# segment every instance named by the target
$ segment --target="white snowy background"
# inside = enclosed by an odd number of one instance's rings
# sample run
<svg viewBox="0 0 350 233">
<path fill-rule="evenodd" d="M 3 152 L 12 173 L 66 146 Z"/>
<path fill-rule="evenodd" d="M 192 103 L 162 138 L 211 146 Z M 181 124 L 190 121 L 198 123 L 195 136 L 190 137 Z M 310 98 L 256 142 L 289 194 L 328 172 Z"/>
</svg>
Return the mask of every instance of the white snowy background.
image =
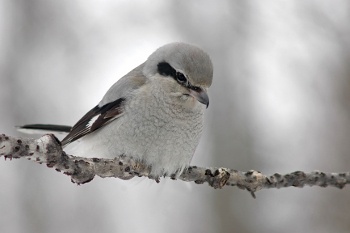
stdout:
<svg viewBox="0 0 350 233">
<path fill-rule="evenodd" d="M 255 169 L 265 173 L 320 170 L 342 172 L 350 169 L 350 2 L 338 0 L 272 1 L 234 0 L 213 1 L 113 0 L 0 0 L 0 132 L 15 136 L 27 137 L 15 131 L 14 126 L 31 123 L 73 124 L 86 112 L 96 105 L 110 86 L 130 70 L 144 61 L 157 48 L 172 41 L 182 41 L 198 45 L 211 55 L 215 69 L 213 85 L 210 90 L 210 106 L 206 113 L 205 132 L 191 164 L 201 166 L 220 166 L 243 170 Z M 0 233 L 117 232 L 251 232 L 268 233 L 273 232 L 346 233 L 350 232 L 349 189 L 339 190 L 334 188 L 272 189 L 258 192 L 255 200 L 245 191 L 229 187 L 216 191 L 207 186 L 164 179 L 158 184 L 147 179 L 136 178 L 128 181 L 96 178 L 90 183 L 79 186 L 71 183 L 68 177 L 44 166 L 25 160 L 5 161 L 0 161 Z"/>
</svg>

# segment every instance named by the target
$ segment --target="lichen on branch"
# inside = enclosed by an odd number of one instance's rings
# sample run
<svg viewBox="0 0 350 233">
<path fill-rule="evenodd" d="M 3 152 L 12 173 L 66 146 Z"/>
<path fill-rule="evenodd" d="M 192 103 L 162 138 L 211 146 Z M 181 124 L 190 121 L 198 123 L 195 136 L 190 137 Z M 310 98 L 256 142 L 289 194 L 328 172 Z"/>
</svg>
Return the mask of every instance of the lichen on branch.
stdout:
<svg viewBox="0 0 350 233">
<path fill-rule="evenodd" d="M 12 137 L 2 134 L 0 137 L 0 156 L 10 160 L 15 159 L 24 158 L 42 164 L 46 164 L 48 168 L 52 168 L 71 177 L 71 181 L 78 184 L 82 184 L 92 181 L 96 175 L 103 178 L 112 177 L 126 180 L 135 177 L 147 177 L 160 183 L 160 177 L 152 177 L 150 174 L 151 168 L 144 165 L 141 161 L 137 161 L 127 156 L 121 156 L 114 159 L 90 158 L 78 157 L 66 154 L 62 149 L 60 141 L 52 134 L 45 135 L 38 139 L 18 138 Z M 189 166 L 178 178 L 173 175 L 168 175 L 172 179 L 177 179 L 198 184 L 208 183 L 212 188 L 222 188 L 225 186 L 235 186 L 248 191 L 255 197 L 255 192 L 262 189 L 273 188 L 315 186 L 325 187 L 329 186 L 342 188 L 350 182 L 350 172 L 338 173 L 328 173 L 317 171 L 306 173 L 307 172 L 298 171 L 283 175 L 278 173 L 269 176 L 265 175 L 258 171 L 250 171 L 244 172 L 226 168 L 206 168 L 194 166 Z"/>
</svg>

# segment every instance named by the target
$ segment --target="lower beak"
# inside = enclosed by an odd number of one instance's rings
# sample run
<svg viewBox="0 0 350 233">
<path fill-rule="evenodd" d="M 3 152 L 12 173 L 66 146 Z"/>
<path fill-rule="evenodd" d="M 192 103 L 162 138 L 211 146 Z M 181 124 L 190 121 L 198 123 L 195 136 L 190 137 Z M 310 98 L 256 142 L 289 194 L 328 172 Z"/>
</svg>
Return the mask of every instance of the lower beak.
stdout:
<svg viewBox="0 0 350 233">
<path fill-rule="evenodd" d="M 209 98 L 207 92 L 203 90 L 198 91 L 190 90 L 190 95 L 194 97 L 196 99 L 201 103 L 207 106 L 205 107 L 208 108 L 209 104 Z"/>
</svg>

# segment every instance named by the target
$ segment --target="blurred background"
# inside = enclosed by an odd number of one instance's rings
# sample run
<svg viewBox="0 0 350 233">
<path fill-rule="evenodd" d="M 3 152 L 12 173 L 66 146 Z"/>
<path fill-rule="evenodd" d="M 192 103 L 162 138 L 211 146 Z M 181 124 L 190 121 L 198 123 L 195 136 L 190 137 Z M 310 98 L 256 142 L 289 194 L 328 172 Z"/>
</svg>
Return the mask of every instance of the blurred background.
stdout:
<svg viewBox="0 0 350 233">
<path fill-rule="evenodd" d="M 265 1 L 209 1 L 185 1 L 139 0 L 135 1 L 93 0 L 0 0 L 0 132 L 14 136 L 29 137 L 15 131 L 14 125 L 38 123 L 74 124 L 80 117 L 97 104 L 109 87 L 122 76 L 145 60 L 157 48 L 172 41 L 182 41 L 198 45 L 211 55 L 215 69 L 213 85 L 209 91 L 210 103 L 205 120 L 205 132 L 191 164 L 201 166 L 227 167 L 242 170 L 256 169 L 265 173 L 321 170 L 327 172 L 350 171 L 350 2 L 345 0 Z M 349 189 L 309 187 L 265 190 L 258 192 L 255 200 L 246 192 L 233 187 L 215 190 L 207 186 L 164 179 L 158 184 L 147 179 L 137 178 L 127 181 L 110 178 L 96 178 L 90 183 L 79 186 L 71 183 L 68 177 L 44 166 L 25 160 L 0 161 L 0 233 L 35 232 L 156 232 L 285 232 L 350 233 Z"/>
</svg>

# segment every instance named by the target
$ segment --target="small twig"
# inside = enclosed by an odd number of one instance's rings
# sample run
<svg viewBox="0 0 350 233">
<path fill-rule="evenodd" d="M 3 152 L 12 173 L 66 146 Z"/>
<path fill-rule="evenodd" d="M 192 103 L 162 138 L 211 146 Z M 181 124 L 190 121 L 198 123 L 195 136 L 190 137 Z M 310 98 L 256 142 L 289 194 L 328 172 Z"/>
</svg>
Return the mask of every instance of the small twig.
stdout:
<svg viewBox="0 0 350 233">
<path fill-rule="evenodd" d="M 5 159 L 20 158 L 26 158 L 41 164 L 45 164 L 50 167 L 71 177 L 72 182 L 79 184 L 83 184 L 92 180 L 96 175 L 102 177 L 114 177 L 122 179 L 130 179 L 134 177 L 148 177 L 159 182 L 159 177 L 150 177 L 150 168 L 140 162 L 126 156 L 118 157 L 114 159 L 90 158 L 76 157 L 65 153 L 62 148 L 59 140 L 52 134 L 45 135 L 38 139 L 26 139 L 10 137 L 3 134 L 0 137 L 0 158 L 2 155 Z M 239 188 L 248 190 L 255 198 L 255 192 L 267 188 L 300 187 L 308 186 L 333 187 L 342 188 L 350 182 L 350 173 L 328 173 L 316 171 L 308 173 L 300 171 L 282 175 L 277 173 L 271 176 L 267 176 L 258 171 L 253 171 L 243 172 L 226 168 L 205 168 L 194 166 L 189 166 L 178 178 L 184 181 L 191 182 L 198 184 L 208 183 L 212 188 L 221 188 L 225 186 L 236 186 Z M 176 177 L 170 175 L 170 178 L 175 179 Z"/>
</svg>

